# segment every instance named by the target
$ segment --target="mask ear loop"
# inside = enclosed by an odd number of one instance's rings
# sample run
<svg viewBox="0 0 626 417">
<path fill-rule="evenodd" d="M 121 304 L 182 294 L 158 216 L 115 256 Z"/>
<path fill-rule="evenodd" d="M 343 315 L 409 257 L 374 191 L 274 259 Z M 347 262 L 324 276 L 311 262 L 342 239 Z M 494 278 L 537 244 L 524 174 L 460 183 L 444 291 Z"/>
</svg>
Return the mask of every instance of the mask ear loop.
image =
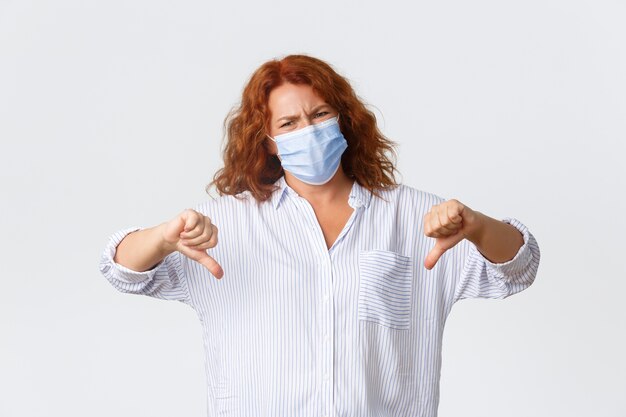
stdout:
<svg viewBox="0 0 626 417">
<path fill-rule="evenodd" d="M 273 138 L 267 134 L 266 135 L 269 139 L 273 141 L 277 144 L 277 141 Z M 282 161 L 282 159 L 277 151 L 276 155 L 279 159 L 280 160 Z M 278 147 L 276 144 L 277 149 L 278 151 Z"/>
</svg>

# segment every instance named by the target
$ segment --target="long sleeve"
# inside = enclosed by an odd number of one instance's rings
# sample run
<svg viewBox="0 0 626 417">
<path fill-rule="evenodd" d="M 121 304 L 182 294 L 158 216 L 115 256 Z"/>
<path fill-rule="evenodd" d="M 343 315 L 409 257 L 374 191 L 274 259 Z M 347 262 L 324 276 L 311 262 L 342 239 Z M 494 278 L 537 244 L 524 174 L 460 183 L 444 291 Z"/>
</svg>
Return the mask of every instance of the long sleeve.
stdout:
<svg viewBox="0 0 626 417">
<path fill-rule="evenodd" d="M 533 283 L 537 273 L 540 259 L 540 251 L 537 241 L 525 225 L 515 218 L 507 217 L 501 220 L 510 224 L 518 229 L 522 233 L 524 242 L 514 257 L 505 263 L 494 263 L 485 258 L 473 243 L 465 239 L 451 249 L 446 262 L 445 273 L 448 279 L 452 281 L 448 286 L 453 292 L 450 306 L 460 299 L 471 298 L 481 298 L 502 299 L 524 290 Z"/>
<path fill-rule="evenodd" d="M 111 235 L 101 256 L 99 267 L 100 271 L 109 282 L 120 292 L 148 296 L 168 300 L 180 301 L 193 307 L 188 289 L 182 255 L 178 252 L 172 252 L 150 270 L 140 272 L 132 270 L 115 262 L 114 258 L 118 244 L 130 233 L 142 229 L 138 227 L 131 227 L 118 231 Z"/>
</svg>

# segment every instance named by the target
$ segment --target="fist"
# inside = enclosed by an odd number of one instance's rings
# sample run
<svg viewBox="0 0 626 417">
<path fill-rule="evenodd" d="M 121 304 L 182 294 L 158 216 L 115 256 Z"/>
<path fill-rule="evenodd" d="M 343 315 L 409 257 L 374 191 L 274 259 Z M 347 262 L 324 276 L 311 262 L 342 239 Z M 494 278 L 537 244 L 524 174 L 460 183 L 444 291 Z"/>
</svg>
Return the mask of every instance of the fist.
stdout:
<svg viewBox="0 0 626 417">
<path fill-rule="evenodd" d="M 479 227 L 480 213 L 471 209 L 454 198 L 436 205 L 432 206 L 430 210 L 424 217 L 424 231 L 425 235 L 436 239 L 434 246 L 428 254 L 424 263 L 425 268 L 432 269 L 444 252 L 453 247 L 462 240 L 473 235 Z"/>
<path fill-rule="evenodd" d="M 203 265 L 218 279 L 223 276 L 223 270 L 216 260 L 207 254 L 206 249 L 217 246 L 217 240 L 218 230 L 208 217 L 203 215 L 192 209 L 187 209 L 165 224 L 162 237 L 166 244 L 191 259 Z"/>
</svg>

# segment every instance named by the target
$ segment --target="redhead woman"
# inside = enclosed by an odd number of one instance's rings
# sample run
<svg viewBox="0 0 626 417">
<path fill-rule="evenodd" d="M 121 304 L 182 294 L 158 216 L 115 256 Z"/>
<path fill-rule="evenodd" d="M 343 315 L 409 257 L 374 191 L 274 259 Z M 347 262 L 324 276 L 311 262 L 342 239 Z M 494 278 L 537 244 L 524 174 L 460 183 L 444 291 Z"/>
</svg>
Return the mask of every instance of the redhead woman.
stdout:
<svg viewBox="0 0 626 417">
<path fill-rule="evenodd" d="M 348 81 L 323 60 L 303 55 L 292 55 L 260 65 L 245 86 L 240 104 L 227 116 L 224 164 L 207 188 L 214 186 L 220 195 L 181 211 L 175 218 L 149 228 L 129 227 L 112 233 L 101 257 L 100 271 L 118 291 L 184 302 L 196 311 L 203 328 L 207 385 L 207 411 L 209 416 L 437 416 L 442 340 L 445 321 L 455 301 L 467 298 L 504 298 L 528 288 L 536 278 L 540 257 L 539 246 L 527 227 L 513 216 L 497 220 L 460 202 L 396 182 L 395 144 L 381 133 L 372 114 L 355 93 Z"/>
</svg>

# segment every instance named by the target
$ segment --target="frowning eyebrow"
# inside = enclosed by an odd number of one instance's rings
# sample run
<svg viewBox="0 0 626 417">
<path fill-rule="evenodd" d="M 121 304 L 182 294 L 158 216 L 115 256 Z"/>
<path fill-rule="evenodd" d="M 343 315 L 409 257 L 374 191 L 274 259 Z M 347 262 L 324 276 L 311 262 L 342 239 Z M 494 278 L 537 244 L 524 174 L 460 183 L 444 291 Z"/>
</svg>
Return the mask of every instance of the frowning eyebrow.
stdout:
<svg viewBox="0 0 626 417">
<path fill-rule="evenodd" d="M 300 116 L 296 115 L 286 115 L 288 116 L 283 116 L 276 120 L 277 123 L 283 120 L 294 120 L 298 118 Z M 320 110 L 324 108 L 329 106 L 328 104 L 324 103 L 313 108 L 312 112 L 310 114 L 312 115 L 316 113 Z"/>
</svg>

